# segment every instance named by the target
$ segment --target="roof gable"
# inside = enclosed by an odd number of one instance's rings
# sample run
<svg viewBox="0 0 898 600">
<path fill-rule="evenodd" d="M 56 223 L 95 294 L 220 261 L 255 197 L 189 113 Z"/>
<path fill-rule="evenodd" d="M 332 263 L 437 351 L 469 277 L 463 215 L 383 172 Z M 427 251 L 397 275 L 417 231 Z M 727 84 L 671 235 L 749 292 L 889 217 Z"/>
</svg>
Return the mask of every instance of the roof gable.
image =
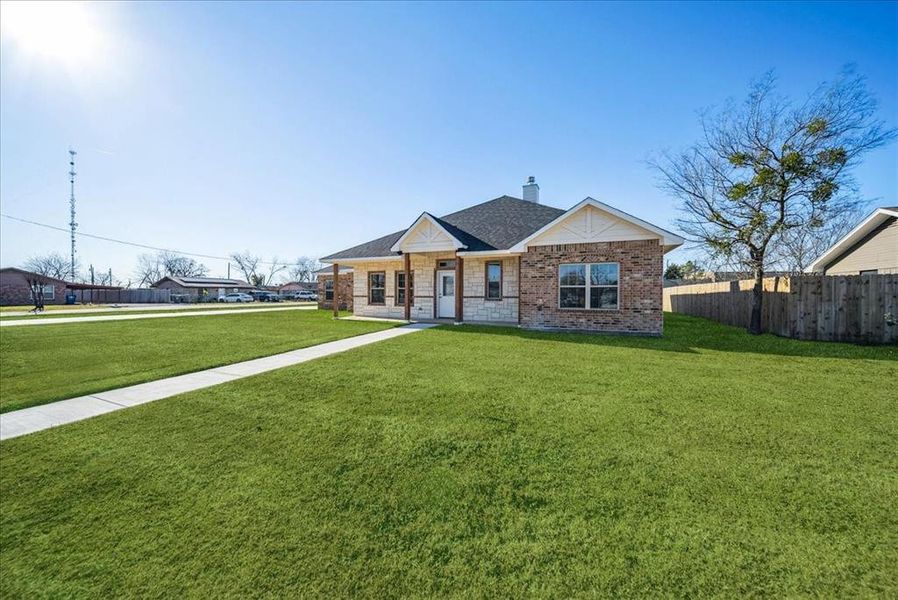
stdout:
<svg viewBox="0 0 898 600">
<path fill-rule="evenodd" d="M 390 248 L 390 252 L 426 252 L 456 250 L 466 248 L 468 246 L 454 236 L 442 222 L 425 211 L 402 235 Z"/>
<path fill-rule="evenodd" d="M 807 272 L 815 272 L 824 270 L 827 266 L 884 222 L 891 218 L 898 218 L 898 207 L 882 207 L 877 209 L 847 234 L 828 249 L 807 268 Z"/>
<path fill-rule="evenodd" d="M 658 239 L 664 247 L 666 252 L 684 243 L 683 238 L 594 199 L 588 197 L 512 247 L 512 251 L 523 252 L 530 246 L 654 239 Z"/>
</svg>

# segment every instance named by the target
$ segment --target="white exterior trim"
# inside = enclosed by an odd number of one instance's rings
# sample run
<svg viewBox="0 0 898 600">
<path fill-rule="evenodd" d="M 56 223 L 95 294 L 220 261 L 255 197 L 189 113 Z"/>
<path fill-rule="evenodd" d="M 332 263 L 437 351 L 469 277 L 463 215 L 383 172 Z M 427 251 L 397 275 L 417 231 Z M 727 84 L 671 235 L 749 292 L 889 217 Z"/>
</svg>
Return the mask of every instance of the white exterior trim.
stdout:
<svg viewBox="0 0 898 600">
<path fill-rule="evenodd" d="M 489 250 L 487 251 L 461 251 L 457 252 L 457 256 L 464 258 L 464 257 L 477 258 L 502 257 L 517 256 L 521 254 L 520 252 L 516 252 L 509 250 Z"/>
<path fill-rule="evenodd" d="M 363 262 L 374 262 L 398 260 L 402 260 L 402 255 L 388 255 L 390 256 L 372 257 L 359 257 L 340 259 L 329 259 L 330 264 L 344 265 Z"/>
<path fill-rule="evenodd" d="M 898 211 L 888 208 L 878 208 L 847 234 L 827 250 L 807 267 L 806 272 L 815 272 L 824 270 L 827 265 L 849 248 L 881 224 L 891 217 L 898 217 Z"/>
<path fill-rule="evenodd" d="M 431 248 L 425 245 L 425 248 L 416 247 L 410 248 L 409 251 L 416 252 L 455 250 L 467 247 L 440 224 L 437 219 L 425 211 L 416 220 L 402 235 L 390 249 L 394 252 L 404 251 L 403 246 L 404 242 L 412 235 L 418 226 L 425 222 L 428 223 L 449 238 L 449 245 L 436 244 Z"/>
<path fill-rule="evenodd" d="M 530 243 L 551 229 L 561 224 L 577 212 L 586 207 L 591 207 L 608 214 L 620 220 L 633 225 L 650 233 L 648 237 L 629 235 L 614 238 L 614 241 L 624 241 L 636 239 L 650 239 L 656 237 L 660 239 L 660 243 L 664 246 L 665 253 L 683 244 L 685 240 L 681 237 L 594 199 L 588 197 L 561 215 L 509 249 L 512 253 L 522 253 L 526 251 Z"/>
</svg>

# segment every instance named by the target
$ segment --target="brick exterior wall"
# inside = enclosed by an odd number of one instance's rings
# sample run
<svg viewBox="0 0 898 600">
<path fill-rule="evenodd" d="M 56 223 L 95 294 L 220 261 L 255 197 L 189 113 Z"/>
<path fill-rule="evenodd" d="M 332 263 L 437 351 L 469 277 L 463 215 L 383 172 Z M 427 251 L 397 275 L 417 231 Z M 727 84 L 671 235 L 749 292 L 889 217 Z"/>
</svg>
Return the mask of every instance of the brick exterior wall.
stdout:
<svg viewBox="0 0 898 600">
<path fill-rule="evenodd" d="M 339 302 L 339 309 L 352 311 L 354 306 L 353 301 L 353 273 L 342 273 L 338 275 L 337 297 Z M 329 300 L 325 300 L 325 281 L 332 281 L 333 275 L 318 274 L 317 279 L 318 309 L 322 309 L 333 310 L 333 302 Z"/>
<path fill-rule="evenodd" d="M 33 305 L 30 287 L 24 274 L 17 271 L 5 271 L 0 274 L 0 305 L 7 306 L 26 306 Z M 49 279 L 46 285 L 54 285 L 54 298 L 45 298 L 44 305 L 57 304 L 64 304 L 65 300 L 66 285 L 62 281 Z"/>
<path fill-rule="evenodd" d="M 630 333 L 646 335 L 661 335 L 663 326 L 662 293 L 663 250 L 658 240 L 629 241 L 558 245 L 531 247 L 521 258 L 521 286 L 520 297 L 521 325 L 526 328 Z M 619 308 L 615 310 L 559 309 L 559 265 L 563 263 L 592 263 L 596 262 L 617 262 L 620 266 Z"/>
</svg>

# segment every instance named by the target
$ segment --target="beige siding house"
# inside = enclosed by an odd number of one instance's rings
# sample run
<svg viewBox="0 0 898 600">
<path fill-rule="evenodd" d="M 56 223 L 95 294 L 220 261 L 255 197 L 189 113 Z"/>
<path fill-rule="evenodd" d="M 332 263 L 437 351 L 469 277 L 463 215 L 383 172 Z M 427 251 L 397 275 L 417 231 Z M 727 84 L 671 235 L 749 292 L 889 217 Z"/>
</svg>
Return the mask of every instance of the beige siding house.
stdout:
<svg viewBox="0 0 898 600">
<path fill-rule="evenodd" d="M 827 275 L 898 274 L 898 207 L 884 207 L 876 210 L 853 230 L 831 247 L 809 267 L 809 271 Z"/>
<path fill-rule="evenodd" d="M 440 217 L 424 212 L 407 228 L 322 258 L 334 268 L 352 267 L 352 304 L 355 315 L 410 320 L 435 320 L 513 325 L 535 329 L 621 332 L 659 336 L 662 331 L 662 255 L 684 243 L 681 237 L 589 197 L 566 210 L 540 204 L 538 186 L 532 177 L 523 188 L 523 198 L 504 196 Z"/>
</svg>

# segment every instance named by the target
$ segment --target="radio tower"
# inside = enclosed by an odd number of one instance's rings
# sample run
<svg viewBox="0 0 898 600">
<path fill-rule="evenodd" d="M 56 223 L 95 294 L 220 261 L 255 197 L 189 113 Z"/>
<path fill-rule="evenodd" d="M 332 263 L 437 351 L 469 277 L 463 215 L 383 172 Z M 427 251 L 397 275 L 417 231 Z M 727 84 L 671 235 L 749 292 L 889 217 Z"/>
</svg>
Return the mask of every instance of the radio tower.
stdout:
<svg viewBox="0 0 898 600">
<path fill-rule="evenodd" d="M 70 169 L 69 173 L 70 177 L 70 217 L 71 245 L 71 281 L 75 281 L 76 274 L 75 269 L 75 237 L 77 225 L 75 218 L 76 218 L 74 184 L 76 173 L 74 160 L 77 152 L 69 147 L 70 161 Z"/>
</svg>

